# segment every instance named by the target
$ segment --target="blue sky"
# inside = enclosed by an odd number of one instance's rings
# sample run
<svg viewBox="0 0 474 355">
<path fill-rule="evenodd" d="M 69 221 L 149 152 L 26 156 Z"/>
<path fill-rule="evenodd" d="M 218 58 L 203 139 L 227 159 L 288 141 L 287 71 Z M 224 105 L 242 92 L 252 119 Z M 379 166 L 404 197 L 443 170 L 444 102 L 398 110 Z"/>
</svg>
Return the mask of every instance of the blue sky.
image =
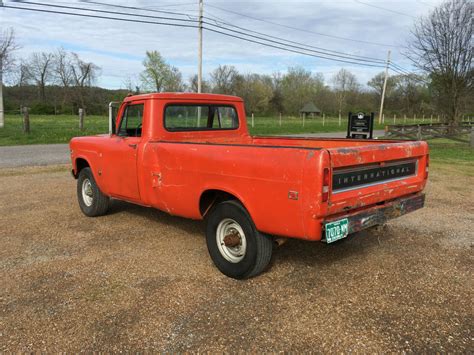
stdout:
<svg viewBox="0 0 474 355">
<path fill-rule="evenodd" d="M 338 51 L 381 59 L 386 59 L 388 49 L 392 49 L 392 58 L 397 64 L 412 70 L 411 64 L 400 54 L 417 17 L 427 15 L 441 0 L 422 0 L 377 1 L 373 0 L 253 1 L 232 1 L 204 0 L 204 14 L 245 28 L 294 41 Z M 17 53 L 18 57 L 27 58 L 32 52 L 53 51 L 60 46 L 77 53 L 85 60 L 94 62 L 101 67 L 101 74 L 97 81 L 98 86 L 110 88 L 122 88 L 127 77 L 136 78 L 143 68 L 141 63 L 146 50 L 159 50 L 168 62 L 180 69 L 185 80 L 197 72 L 198 33 L 196 28 L 182 28 L 94 19 L 0 8 L 0 27 L 14 27 L 21 48 Z M 332 76 L 343 67 L 356 74 L 361 84 L 365 85 L 368 80 L 382 69 L 363 67 L 314 58 L 246 42 L 205 31 L 204 36 L 204 56 L 203 69 L 205 78 L 219 64 L 235 65 L 241 73 L 264 73 L 285 72 L 289 66 L 300 65 L 311 71 L 323 73 L 328 85 Z M 198 0 L 153 1 L 149 0 L 131 0 L 127 1 L 97 0 L 104 3 L 125 5 L 157 10 L 178 12 L 197 16 Z M 89 4 L 83 1 L 65 0 L 30 0 L 39 3 L 50 3 L 67 6 L 87 7 L 104 10 L 134 12 L 118 8 Z M 299 31 L 241 16 L 237 13 L 304 30 Z M 14 6 L 44 8 L 37 6 L 4 0 L 4 3 Z M 361 43 L 353 40 L 383 43 L 392 47 Z M 352 39 L 346 40 L 331 38 L 313 32 Z M 140 12 L 151 15 L 160 15 L 153 12 Z"/>
</svg>

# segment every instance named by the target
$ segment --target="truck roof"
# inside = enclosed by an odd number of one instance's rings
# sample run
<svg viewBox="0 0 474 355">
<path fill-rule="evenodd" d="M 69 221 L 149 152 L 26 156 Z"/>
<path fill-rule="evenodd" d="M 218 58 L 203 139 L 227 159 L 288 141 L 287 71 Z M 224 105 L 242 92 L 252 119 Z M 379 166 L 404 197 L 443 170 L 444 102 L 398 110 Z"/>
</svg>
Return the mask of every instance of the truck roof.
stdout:
<svg viewBox="0 0 474 355">
<path fill-rule="evenodd" d="M 222 101 L 242 102 L 243 101 L 240 97 L 229 95 L 214 94 L 202 93 L 192 93 L 170 92 L 165 92 L 161 93 L 150 93 L 137 95 L 133 95 L 127 96 L 124 100 L 125 102 L 140 99 L 167 99 L 174 100 L 178 99 L 191 100 L 197 100 L 201 101 L 205 100 Z"/>
</svg>

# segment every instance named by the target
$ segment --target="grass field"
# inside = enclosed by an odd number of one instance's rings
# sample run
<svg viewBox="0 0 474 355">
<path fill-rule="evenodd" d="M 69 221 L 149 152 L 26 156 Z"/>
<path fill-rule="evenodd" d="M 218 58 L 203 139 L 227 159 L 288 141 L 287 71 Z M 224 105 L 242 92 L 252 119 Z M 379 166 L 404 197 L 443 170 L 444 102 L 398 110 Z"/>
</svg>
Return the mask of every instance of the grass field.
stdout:
<svg viewBox="0 0 474 355">
<path fill-rule="evenodd" d="M 67 143 L 72 137 L 79 136 L 106 133 L 108 129 L 108 119 L 104 116 L 86 116 L 83 131 L 79 130 L 78 117 L 69 115 L 30 115 L 31 134 L 22 133 L 22 118 L 18 115 L 7 115 L 4 129 L 0 129 L 0 146 L 30 144 Z M 334 132 L 345 131 L 346 125 L 346 120 L 342 120 L 340 127 L 338 117 L 325 118 L 324 123 L 322 117 L 311 119 L 306 119 L 304 127 L 301 118 L 282 117 L 281 125 L 278 117 L 255 117 L 253 128 L 251 118 L 247 118 L 250 132 L 258 135 Z M 466 144 L 444 139 L 429 140 L 432 161 L 446 164 L 453 163 L 472 164 L 474 160 L 474 150 Z M 414 121 L 410 118 L 406 123 L 422 123 L 421 119 Z M 384 125 L 376 124 L 375 129 L 383 129 Z M 386 120 L 385 124 L 393 124 L 393 119 Z M 403 123 L 404 119 L 398 119 L 396 123 Z M 429 119 L 423 121 L 428 124 Z"/>
</svg>

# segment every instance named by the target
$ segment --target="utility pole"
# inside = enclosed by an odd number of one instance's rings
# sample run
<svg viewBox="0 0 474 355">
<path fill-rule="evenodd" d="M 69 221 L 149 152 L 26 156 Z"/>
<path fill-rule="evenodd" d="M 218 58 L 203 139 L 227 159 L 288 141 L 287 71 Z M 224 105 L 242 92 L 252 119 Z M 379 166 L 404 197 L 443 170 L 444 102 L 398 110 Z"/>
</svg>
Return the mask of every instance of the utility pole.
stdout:
<svg viewBox="0 0 474 355">
<path fill-rule="evenodd" d="M 380 106 L 379 115 L 379 124 L 383 123 L 382 122 L 383 108 L 384 104 L 384 100 L 386 89 L 387 82 L 388 78 L 388 71 L 390 63 L 390 56 L 391 52 L 392 51 L 388 50 L 386 66 L 385 71 L 385 75 L 382 93 Z"/>
<path fill-rule="evenodd" d="M 198 93 L 201 93 L 202 85 L 202 56 L 203 24 L 203 0 L 199 0 L 199 24 L 198 28 L 199 32 L 199 52 L 198 57 L 199 55 L 198 64 Z"/>
</svg>

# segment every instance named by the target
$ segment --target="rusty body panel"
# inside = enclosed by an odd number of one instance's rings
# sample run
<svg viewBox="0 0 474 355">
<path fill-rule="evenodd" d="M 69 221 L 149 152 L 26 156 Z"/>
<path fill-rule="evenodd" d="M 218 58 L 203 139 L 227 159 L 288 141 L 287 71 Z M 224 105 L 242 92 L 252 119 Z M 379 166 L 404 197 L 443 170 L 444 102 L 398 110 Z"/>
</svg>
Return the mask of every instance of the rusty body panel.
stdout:
<svg viewBox="0 0 474 355">
<path fill-rule="evenodd" d="M 118 113 L 119 120 L 128 104 L 140 103 L 144 105 L 143 122 L 141 137 L 121 137 L 116 134 L 74 138 L 70 144 L 73 170 L 76 175 L 83 163 L 90 166 L 100 190 L 108 196 L 159 209 L 175 215 L 196 219 L 202 219 L 206 210 L 201 209 L 202 196 L 211 191 L 223 192 L 239 200 L 247 210 L 259 231 L 277 236 L 298 238 L 310 240 L 321 240 L 325 221 L 363 210 L 380 209 L 380 204 L 413 195 L 422 191 L 425 186 L 428 148 L 426 142 L 407 142 L 378 140 L 314 139 L 279 137 L 253 137 L 248 134 L 243 101 L 238 97 L 204 94 L 165 94 L 127 96 Z M 194 103 L 233 106 L 239 118 L 239 127 L 230 130 L 168 131 L 163 124 L 165 106 L 171 104 L 190 104 Z M 327 169 L 330 175 L 342 169 L 358 169 L 365 166 L 379 166 L 405 160 L 416 161 L 416 171 L 409 176 L 398 179 L 385 179 L 353 189 L 332 192 L 332 181 L 325 185 L 323 171 Z M 324 193 L 326 187 L 330 196 L 325 201 Z"/>
</svg>

